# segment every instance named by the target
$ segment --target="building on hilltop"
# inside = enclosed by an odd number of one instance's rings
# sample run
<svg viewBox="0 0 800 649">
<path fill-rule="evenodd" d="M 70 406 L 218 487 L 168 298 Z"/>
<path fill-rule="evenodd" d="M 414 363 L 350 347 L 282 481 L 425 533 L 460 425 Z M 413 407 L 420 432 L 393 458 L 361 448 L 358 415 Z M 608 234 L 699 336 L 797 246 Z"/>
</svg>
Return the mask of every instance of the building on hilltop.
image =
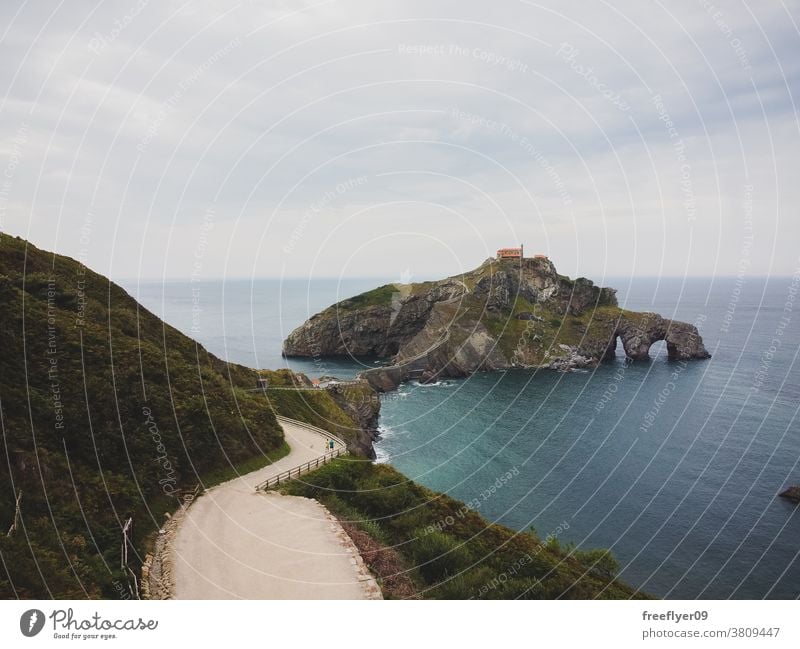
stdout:
<svg viewBox="0 0 800 649">
<path fill-rule="evenodd" d="M 519 248 L 501 248 L 497 250 L 497 260 L 510 259 L 518 259 L 520 260 L 525 259 L 524 252 L 524 247 L 521 243 Z M 549 256 L 542 254 L 537 254 L 532 258 L 547 260 Z"/>
<path fill-rule="evenodd" d="M 524 248 L 522 243 L 519 248 L 504 248 L 498 249 L 497 254 L 497 259 L 524 259 Z"/>
</svg>

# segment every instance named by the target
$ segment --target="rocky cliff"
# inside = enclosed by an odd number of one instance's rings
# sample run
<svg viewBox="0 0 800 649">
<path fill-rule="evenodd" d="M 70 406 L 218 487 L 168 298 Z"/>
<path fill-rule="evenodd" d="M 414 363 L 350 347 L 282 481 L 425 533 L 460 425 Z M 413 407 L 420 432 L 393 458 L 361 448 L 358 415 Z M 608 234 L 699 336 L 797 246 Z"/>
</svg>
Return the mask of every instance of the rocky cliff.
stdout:
<svg viewBox="0 0 800 649">
<path fill-rule="evenodd" d="M 264 397 L 270 409 L 277 414 L 301 421 L 327 430 L 343 439 L 352 454 L 375 459 L 373 444 L 378 435 L 377 430 L 380 408 L 380 399 L 374 388 L 366 381 L 341 381 L 333 377 L 320 377 L 328 386 L 324 388 L 314 388 L 311 380 L 304 374 L 286 369 L 276 370 L 259 370 L 259 377 L 268 381 L 270 387 L 265 390 Z"/>
<path fill-rule="evenodd" d="M 284 343 L 283 355 L 310 357 L 339 356 L 375 356 L 389 360 L 388 366 L 369 370 L 363 375 L 376 390 L 389 391 L 410 377 L 428 381 L 443 377 L 465 376 L 474 372 L 520 367 L 543 367 L 561 370 L 592 366 L 614 355 L 619 339 L 627 356 L 633 360 L 648 359 L 651 344 L 664 339 L 670 359 L 681 360 L 710 357 L 695 326 L 649 313 L 640 313 L 619 309 L 614 289 L 597 287 L 585 277 L 574 280 L 558 274 L 550 259 L 537 258 L 520 260 L 488 260 L 471 272 L 439 281 L 405 285 L 387 285 L 338 303 L 313 317 L 291 333 Z"/>
</svg>

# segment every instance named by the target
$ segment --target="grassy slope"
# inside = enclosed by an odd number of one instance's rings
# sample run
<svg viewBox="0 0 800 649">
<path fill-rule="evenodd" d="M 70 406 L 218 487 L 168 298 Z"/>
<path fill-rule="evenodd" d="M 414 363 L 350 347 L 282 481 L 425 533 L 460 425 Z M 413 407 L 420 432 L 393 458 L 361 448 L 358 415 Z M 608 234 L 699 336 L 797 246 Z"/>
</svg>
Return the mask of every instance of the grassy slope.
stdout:
<svg viewBox="0 0 800 649">
<path fill-rule="evenodd" d="M 120 520 L 133 515 L 137 548 L 176 503 L 165 491 L 226 477 L 232 465 L 253 468 L 285 452 L 281 431 L 270 408 L 243 387 L 254 385 L 253 371 L 224 363 L 138 305 L 124 290 L 71 259 L 44 252 L 21 240 L 0 235 L 0 342 L 0 409 L 3 443 L 0 447 L 0 597 L 115 597 L 126 576 L 120 570 Z M 14 518 L 14 491 L 23 490 L 21 526 L 10 539 L 5 535 Z"/>
<path fill-rule="evenodd" d="M 637 598 L 645 596 L 615 579 L 616 563 L 606 551 L 579 552 L 560 546 L 556 540 L 543 544 L 535 534 L 526 532 L 519 533 L 499 525 L 490 524 L 475 511 L 467 510 L 463 503 L 415 484 L 387 465 L 349 459 L 341 459 L 283 488 L 289 493 L 317 498 L 343 519 L 355 522 L 359 528 L 386 547 L 391 547 L 400 554 L 420 595 L 427 598 Z"/>
<path fill-rule="evenodd" d="M 370 305 L 381 306 L 387 306 L 391 304 L 392 296 L 396 293 L 397 289 L 393 284 L 384 285 L 342 301 L 336 305 L 340 309 L 345 310 L 362 308 Z"/>
</svg>

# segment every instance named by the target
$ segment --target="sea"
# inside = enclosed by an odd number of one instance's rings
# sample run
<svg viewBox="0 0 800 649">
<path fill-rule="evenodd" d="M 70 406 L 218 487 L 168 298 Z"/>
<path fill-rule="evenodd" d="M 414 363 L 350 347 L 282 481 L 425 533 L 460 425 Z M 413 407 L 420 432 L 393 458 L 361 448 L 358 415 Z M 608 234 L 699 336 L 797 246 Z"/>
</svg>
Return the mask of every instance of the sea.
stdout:
<svg viewBox="0 0 800 649">
<path fill-rule="evenodd" d="M 615 359 L 589 371 L 568 372 L 512 370 L 425 385 L 410 383 L 383 397 L 377 461 L 389 463 L 415 481 L 466 502 L 487 519 L 582 548 L 609 547 L 620 564 L 620 578 L 658 597 L 681 599 L 800 598 L 800 507 L 776 495 L 790 484 L 800 484 L 800 364 L 800 277 L 744 278 L 606 278 L 602 284 L 617 287 L 620 304 L 629 309 L 653 311 L 697 325 L 713 358 L 706 361 L 669 361 L 663 342 L 653 345 L 650 362 L 627 363 L 620 348 Z M 143 305 L 226 360 L 257 368 L 289 367 L 312 376 L 332 375 L 347 378 L 380 362 L 373 358 L 287 360 L 281 357 L 281 341 L 309 316 L 337 301 L 390 281 L 384 277 L 350 279 L 121 282 Z"/>
</svg>

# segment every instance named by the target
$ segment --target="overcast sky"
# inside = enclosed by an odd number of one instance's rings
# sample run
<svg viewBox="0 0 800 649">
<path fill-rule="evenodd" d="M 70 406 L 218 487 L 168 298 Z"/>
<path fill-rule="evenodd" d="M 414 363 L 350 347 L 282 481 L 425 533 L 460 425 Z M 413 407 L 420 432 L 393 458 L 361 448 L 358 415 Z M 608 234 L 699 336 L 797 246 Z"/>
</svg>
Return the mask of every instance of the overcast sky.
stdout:
<svg viewBox="0 0 800 649">
<path fill-rule="evenodd" d="M 318 276 L 442 276 L 473 268 L 500 247 L 524 243 L 528 252 L 548 253 L 563 273 L 588 276 L 677 275 L 791 274 L 800 266 L 799 2 L 632 2 L 363 0 L 325 1 L 171 2 L 164 1 L 26 3 L 4 0 L 0 5 L 0 93 L 0 230 L 77 258 L 113 278 Z"/>
</svg>

